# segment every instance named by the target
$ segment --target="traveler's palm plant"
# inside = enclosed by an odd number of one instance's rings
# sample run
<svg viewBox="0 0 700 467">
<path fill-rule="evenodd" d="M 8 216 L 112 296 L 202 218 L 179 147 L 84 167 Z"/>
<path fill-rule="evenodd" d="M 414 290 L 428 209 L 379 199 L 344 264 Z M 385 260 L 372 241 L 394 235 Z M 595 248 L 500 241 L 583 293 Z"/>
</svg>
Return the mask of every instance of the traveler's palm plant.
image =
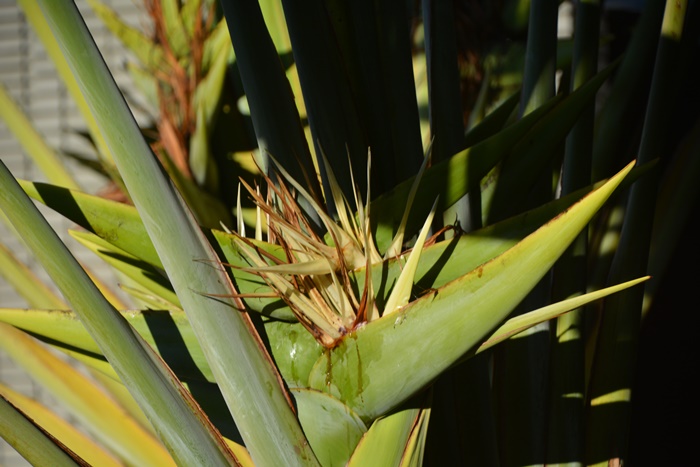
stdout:
<svg viewBox="0 0 700 467">
<path fill-rule="evenodd" d="M 559 61 L 572 88 L 555 93 L 556 52 L 556 5 L 533 0 L 521 93 L 504 99 L 491 92 L 495 80 L 483 79 L 475 108 L 462 109 L 452 2 L 423 2 L 424 50 L 416 52 L 407 8 L 372 2 L 313 2 L 305 4 L 222 0 L 222 11 L 211 1 L 152 0 L 146 3 L 155 24 L 153 39 L 125 26 L 96 0 L 89 3 L 140 60 L 131 72 L 158 112 L 156 132 L 139 129 L 76 10 L 57 1 L 21 2 L 83 110 L 103 169 L 121 193 L 108 199 L 82 193 L 68 175 L 48 168 L 53 185 L 17 180 L 1 166 L 0 207 L 64 295 L 61 299 L 42 285 L 3 248 L 3 270 L 33 309 L 0 309 L 0 345 L 57 395 L 94 435 L 91 442 L 33 402 L 0 385 L 0 434 L 34 464 L 78 464 L 81 458 L 94 465 L 406 465 L 468 463 L 473 465 L 608 462 L 623 456 L 628 415 L 605 410 L 629 402 L 634 339 L 642 311 L 642 287 L 631 287 L 645 280 L 658 168 L 651 160 L 665 152 L 664 110 L 685 10 L 666 10 L 650 100 L 637 162 L 609 163 L 605 155 L 620 143 L 609 121 L 635 97 L 614 86 L 594 139 L 593 100 L 613 68 L 596 73 L 598 11 L 581 3 L 571 57 Z M 117 270 L 134 305 L 131 310 L 85 273 L 34 207 L 29 197 L 51 206 L 83 228 L 70 234 Z M 611 197 L 627 197 L 624 226 L 612 267 L 602 237 L 616 234 L 615 209 L 605 209 L 590 230 L 589 222 Z M 35 158 L 50 160 L 52 155 L 8 102 L 5 119 Z M 423 149 L 414 67 L 425 72 L 431 143 Z M 650 8 L 632 44 L 657 39 L 662 13 Z M 84 363 L 94 377 L 90 380 L 51 355 L 36 338 Z M 585 326 L 584 305 L 629 287 L 606 302 L 598 324 Z M 617 80 L 644 67 L 645 55 L 627 55 L 617 67 Z"/>
</svg>

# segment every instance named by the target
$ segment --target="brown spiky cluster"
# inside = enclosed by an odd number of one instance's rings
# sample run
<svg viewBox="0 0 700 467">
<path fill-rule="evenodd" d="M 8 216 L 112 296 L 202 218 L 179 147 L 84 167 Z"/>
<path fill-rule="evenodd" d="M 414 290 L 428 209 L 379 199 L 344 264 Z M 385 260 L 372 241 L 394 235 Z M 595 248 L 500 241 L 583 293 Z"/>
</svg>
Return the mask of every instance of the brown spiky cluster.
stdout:
<svg viewBox="0 0 700 467">
<path fill-rule="evenodd" d="M 333 347 L 346 334 L 367 320 L 367 307 L 374 302 L 368 298 L 370 285 L 367 281 L 361 298 L 355 294 L 349 274 L 359 260 L 357 245 L 345 234 L 333 228 L 328 229 L 329 244 L 317 234 L 298 204 L 294 191 L 278 176 L 276 182 L 265 176 L 268 193 L 266 197 L 243 181 L 244 186 L 266 220 L 269 243 L 281 246 L 285 256 L 281 259 L 256 246 L 254 242 L 238 235 L 238 246 L 251 264 L 251 271 L 263 278 L 270 287 L 289 307 L 303 326 L 324 346 Z M 361 266 L 368 266 L 363 253 Z"/>
<path fill-rule="evenodd" d="M 264 175 L 269 195 L 262 196 L 259 189 L 242 182 L 258 208 L 258 225 L 265 216 L 267 222 L 268 242 L 280 246 L 284 253 L 283 259 L 270 254 L 242 234 L 236 236 L 237 247 L 252 267 L 244 269 L 261 277 L 275 294 L 286 303 L 302 325 L 325 347 L 334 347 L 345 335 L 366 323 L 398 310 L 407 304 L 411 295 L 416 266 L 427 237 L 434 210 L 428 218 L 383 309 L 378 310 L 372 283 L 372 266 L 387 259 L 380 256 L 372 238 L 369 223 L 369 208 L 355 192 L 356 217 L 343 196 L 331 170 L 328 173 L 331 191 L 327 196 L 332 199 L 339 221 L 332 219 L 320 205 L 281 167 L 277 165 L 278 174 L 275 181 Z M 318 234 L 297 201 L 301 198 L 313 209 L 325 228 L 325 235 Z M 401 226 L 388 254 L 394 261 L 402 256 L 403 231 Z M 364 276 L 364 287 L 359 297 L 349 276 L 352 270 Z"/>
<path fill-rule="evenodd" d="M 195 129 L 196 121 L 195 110 L 192 105 L 194 101 L 194 94 L 203 77 L 202 69 L 203 47 L 205 41 L 213 29 L 213 15 L 214 2 L 209 7 L 210 11 L 205 16 L 203 8 L 197 8 L 192 37 L 182 39 L 188 41 L 188 45 L 181 50 L 175 50 L 169 39 L 162 9 L 161 0 L 149 0 L 145 2 L 147 11 L 154 25 L 154 43 L 158 44 L 164 52 L 164 61 L 162 69 L 158 70 L 155 75 L 157 79 L 160 116 L 157 125 L 159 138 L 154 144 L 155 154 L 162 154 L 163 150 L 182 174 L 191 179 L 192 175 L 189 163 L 189 140 Z M 182 51 L 188 55 L 187 60 L 183 60 Z M 186 68 L 182 63 L 189 63 Z"/>
</svg>

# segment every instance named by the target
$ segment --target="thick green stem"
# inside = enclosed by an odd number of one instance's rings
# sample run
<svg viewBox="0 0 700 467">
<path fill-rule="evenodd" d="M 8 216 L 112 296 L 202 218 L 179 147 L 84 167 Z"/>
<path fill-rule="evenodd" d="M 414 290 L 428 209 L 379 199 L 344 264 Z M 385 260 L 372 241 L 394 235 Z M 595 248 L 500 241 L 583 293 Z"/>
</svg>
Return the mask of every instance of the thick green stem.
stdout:
<svg viewBox="0 0 700 467">
<path fill-rule="evenodd" d="M 630 403 L 639 334 L 643 296 L 643 289 L 624 292 L 606 300 L 596 354 L 587 403 L 588 407 L 586 441 L 586 459 L 588 463 L 608 462 L 617 459 L 626 459 L 629 430 Z M 682 0 L 668 0 L 666 5 L 650 94 L 638 160 L 640 164 L 662 156 L 667 145 L 668 129 L 673 117 L 671 107 L 677 88 L 676 84 L 681 34 L 687 1 Z M 654 209 L 657 194 L 659 174 L 659 169 L 634 183 L 631 189 L 619 245 L 614 258 L 609 278 L 610 283 L 646 273 Z"/>
<path fill-rule="evenodd" d="M 494 376 L 499 420 L 500 453 L 502 465 L 507 466 L 541 464 L 545 457 L 548 395 L 547 388 L 549 365 L 549 323 L 543 323 L 508 341 L 495 352 L 497 371 Z M 555 95 L 558 2 L 551 0 L 533 0 L 530 11 L 525 66 L 520 108 L 521 115 L 529 114 Z M 527 199 L 527 207 L 540 205 L 552 199 L 550 163 L 544 165 Z M 515 315 L 546 305 L 549 299 L 550 280 L 546 275 L 514 311 Z M 502 194 L 509 192 L 506 184 Z"/>
<path fill-rule="evenodd" d="M 563 463 L 573 466 L 581 465 L 583 461 L 583 414 L 585 389 L 583 323 L 583 308 L 557 318 L 556 322 L 551 359 L 550 386 L 550 409 L 547 446 L 547 463 Z M 572 69 L 572 90 L 577 89 L 595 75 L 597 69 L 600 16 L 600 0 L 583 0 L 576 3 L 574 50 Z M 590 103 L 567 138 L 561 182 L 561 194 L 565 195 L 590 184 L 594 117 L 594 102 Z M 584 230 L 555 266 L 553 280 L 553 300 L 557 301 L 585 293 L 587 276 L 586 261 L 588 236 Z"/>
</svg>

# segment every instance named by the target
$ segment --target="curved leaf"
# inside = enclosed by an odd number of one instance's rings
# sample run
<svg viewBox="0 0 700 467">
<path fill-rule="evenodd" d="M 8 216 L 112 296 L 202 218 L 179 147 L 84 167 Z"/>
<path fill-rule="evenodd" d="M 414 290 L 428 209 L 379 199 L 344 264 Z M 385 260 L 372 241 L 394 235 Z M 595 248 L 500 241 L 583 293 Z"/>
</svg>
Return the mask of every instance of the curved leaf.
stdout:
<svg viewBox="0 0 700 467">
<path fill-rule="evenodd" d="M 305 328 L 299 323 L 291 323 L 273 320 L 268 320 L 264 324 L 273 357 L 282 375 L 289 386 L 303 388 L 308 387 L 308 377 L 314 365 L 323 352 L 323 348 Z"/>
<path fill-rule="evenodd" d="M 6 398 L 0 395 L 0 437 L 2 437 L 26 459 L 34 465 L 50 465 L 58 467 L 72 467 L 86 464 L 72 452 L 66 452 L 66 448 L 58 445 L 55 439 L 39 428 L 30 418 L 8 402 Z"/>
<path fill-rule="evenodd" d="M 318 361 L 310 377 L 310 387 L 329 392 L 352 408 L 365 420 L 372 420 L 399 404 L 431 381 L 487 337 L 540 279 L 611 194 L 631 168 L 630 165 L 604 185 L 501 255 L 480 266 L 468 274 L 413 302 L 398 312 L 367 324 L 350 334 L 336 347 L 327 351 Z"/>
<path fill-rule="evenodd" d="M 71 413 L 90 429 L 93 435 L 130 464 L 149 466 L 174 465 L 172 458 L 160 443 L 137 423 L 109 396 L 85 376 L 66 362 L 56 357 L 24 333 L 2 323 L 0 327 L 0 346 L 37 381 L 45 387 L 49 388 L 55 397 L 70 409 Z"/>
<path fill-rule="evenodd" d="M 59 185 L 78 190 L 79 185 L 67 170 L 56 152 L 54 152 L 30 122 L 26 115 L 12 99 L 4 86 L 0 83 L 0 117 L 21 144 L 23 148 L 50 181 Z"/>
<path fill-rule="evenodd" d="M 345 466 L 360 439 L 367 429 L 361 419 L 350 409 L 339 401 L 328 394 L 309 389 L 293 388 L 291 392 L 297 404 L 300 421 L 318 460 L 324 467 Z"/>
<path fill-rule="evenodd" d="M 19 184 L 29 196 L 53 209 L 77 224 L 127 252 L 153 265 L 162 269 L 162 265 L 138 212 L 133 206 L 117 202 L 92 195 L 47 184 L 18 180 Z"/>
<path fill-rule="evenodd" d="M 547 320 L 552 319 L 567 312 L 584 306 L 589 303 L 638 284 L 650 279 L 650 275 L 645 277 L 623 283 L 610 287 L 558 302 L 518 316 L 510 319 L 501 326 L 483 343 L 477 348 L 475 353 L 479 353 L 529 328 Z"/>
<path fill-rule="evenodd" d="M 430 409 L 416 408 L 408 408 L 375 420 L 370 428 L 361 439 L 351 457 L 348 467 L 359 467 L 367 465 L 397 466 L 409 464 L 411 456 L 418 455 L 422 448 L 418 446 L 416 442 L 419 434 L 427 425 Z"/>
<path fill-rule="evenodd" d="M 121 313 L 124 318 L 161 356 L 179 378 L 184 381 L 214 382 L 214 378 L 185 314 L 181 311 L 143 310 L 145 311 L 125 311 Z M 60 348 L 71 350 L 94 358 L 102 356 L 102 351 L 92 338 L 76 315 L 70 311 L 54 310 L 0 309 L 0 321 L 14 326 L 29 332 L 48 343 Z"/>
<path fill-rule="evenodd" d="M 137 258 L 110 244 L 96 235 L 86 232 L 69 230 L 69 234 L 84 246 L 96 254 L 111 266 L 153 294 L 164 304 L 163 308 L 174 309 L 181 309 L 180 302 L 167 279 L 161 272 L 149 264 Z"/>
<path fill-rule="evenodd" d="M 68 308 L 63 300 L 40 280 L 34 273 L 2 244 L 0 244 L 0 275 L 8 281 L 22 298 L 32 307 L 43 308 Z"/>
<path fill-rule="evenodd" d="M 49 409 L 38 402 L 11 390 L 0 383 L 0 397 L 3 397 L 16 407 L 37 424 L 91 465 L 97 465 L 109 467 L 119 467 L 123 464 L 97 444 L 89 437 L 79 431 L 72 425 L 62 419 Z"/>
</svg>

